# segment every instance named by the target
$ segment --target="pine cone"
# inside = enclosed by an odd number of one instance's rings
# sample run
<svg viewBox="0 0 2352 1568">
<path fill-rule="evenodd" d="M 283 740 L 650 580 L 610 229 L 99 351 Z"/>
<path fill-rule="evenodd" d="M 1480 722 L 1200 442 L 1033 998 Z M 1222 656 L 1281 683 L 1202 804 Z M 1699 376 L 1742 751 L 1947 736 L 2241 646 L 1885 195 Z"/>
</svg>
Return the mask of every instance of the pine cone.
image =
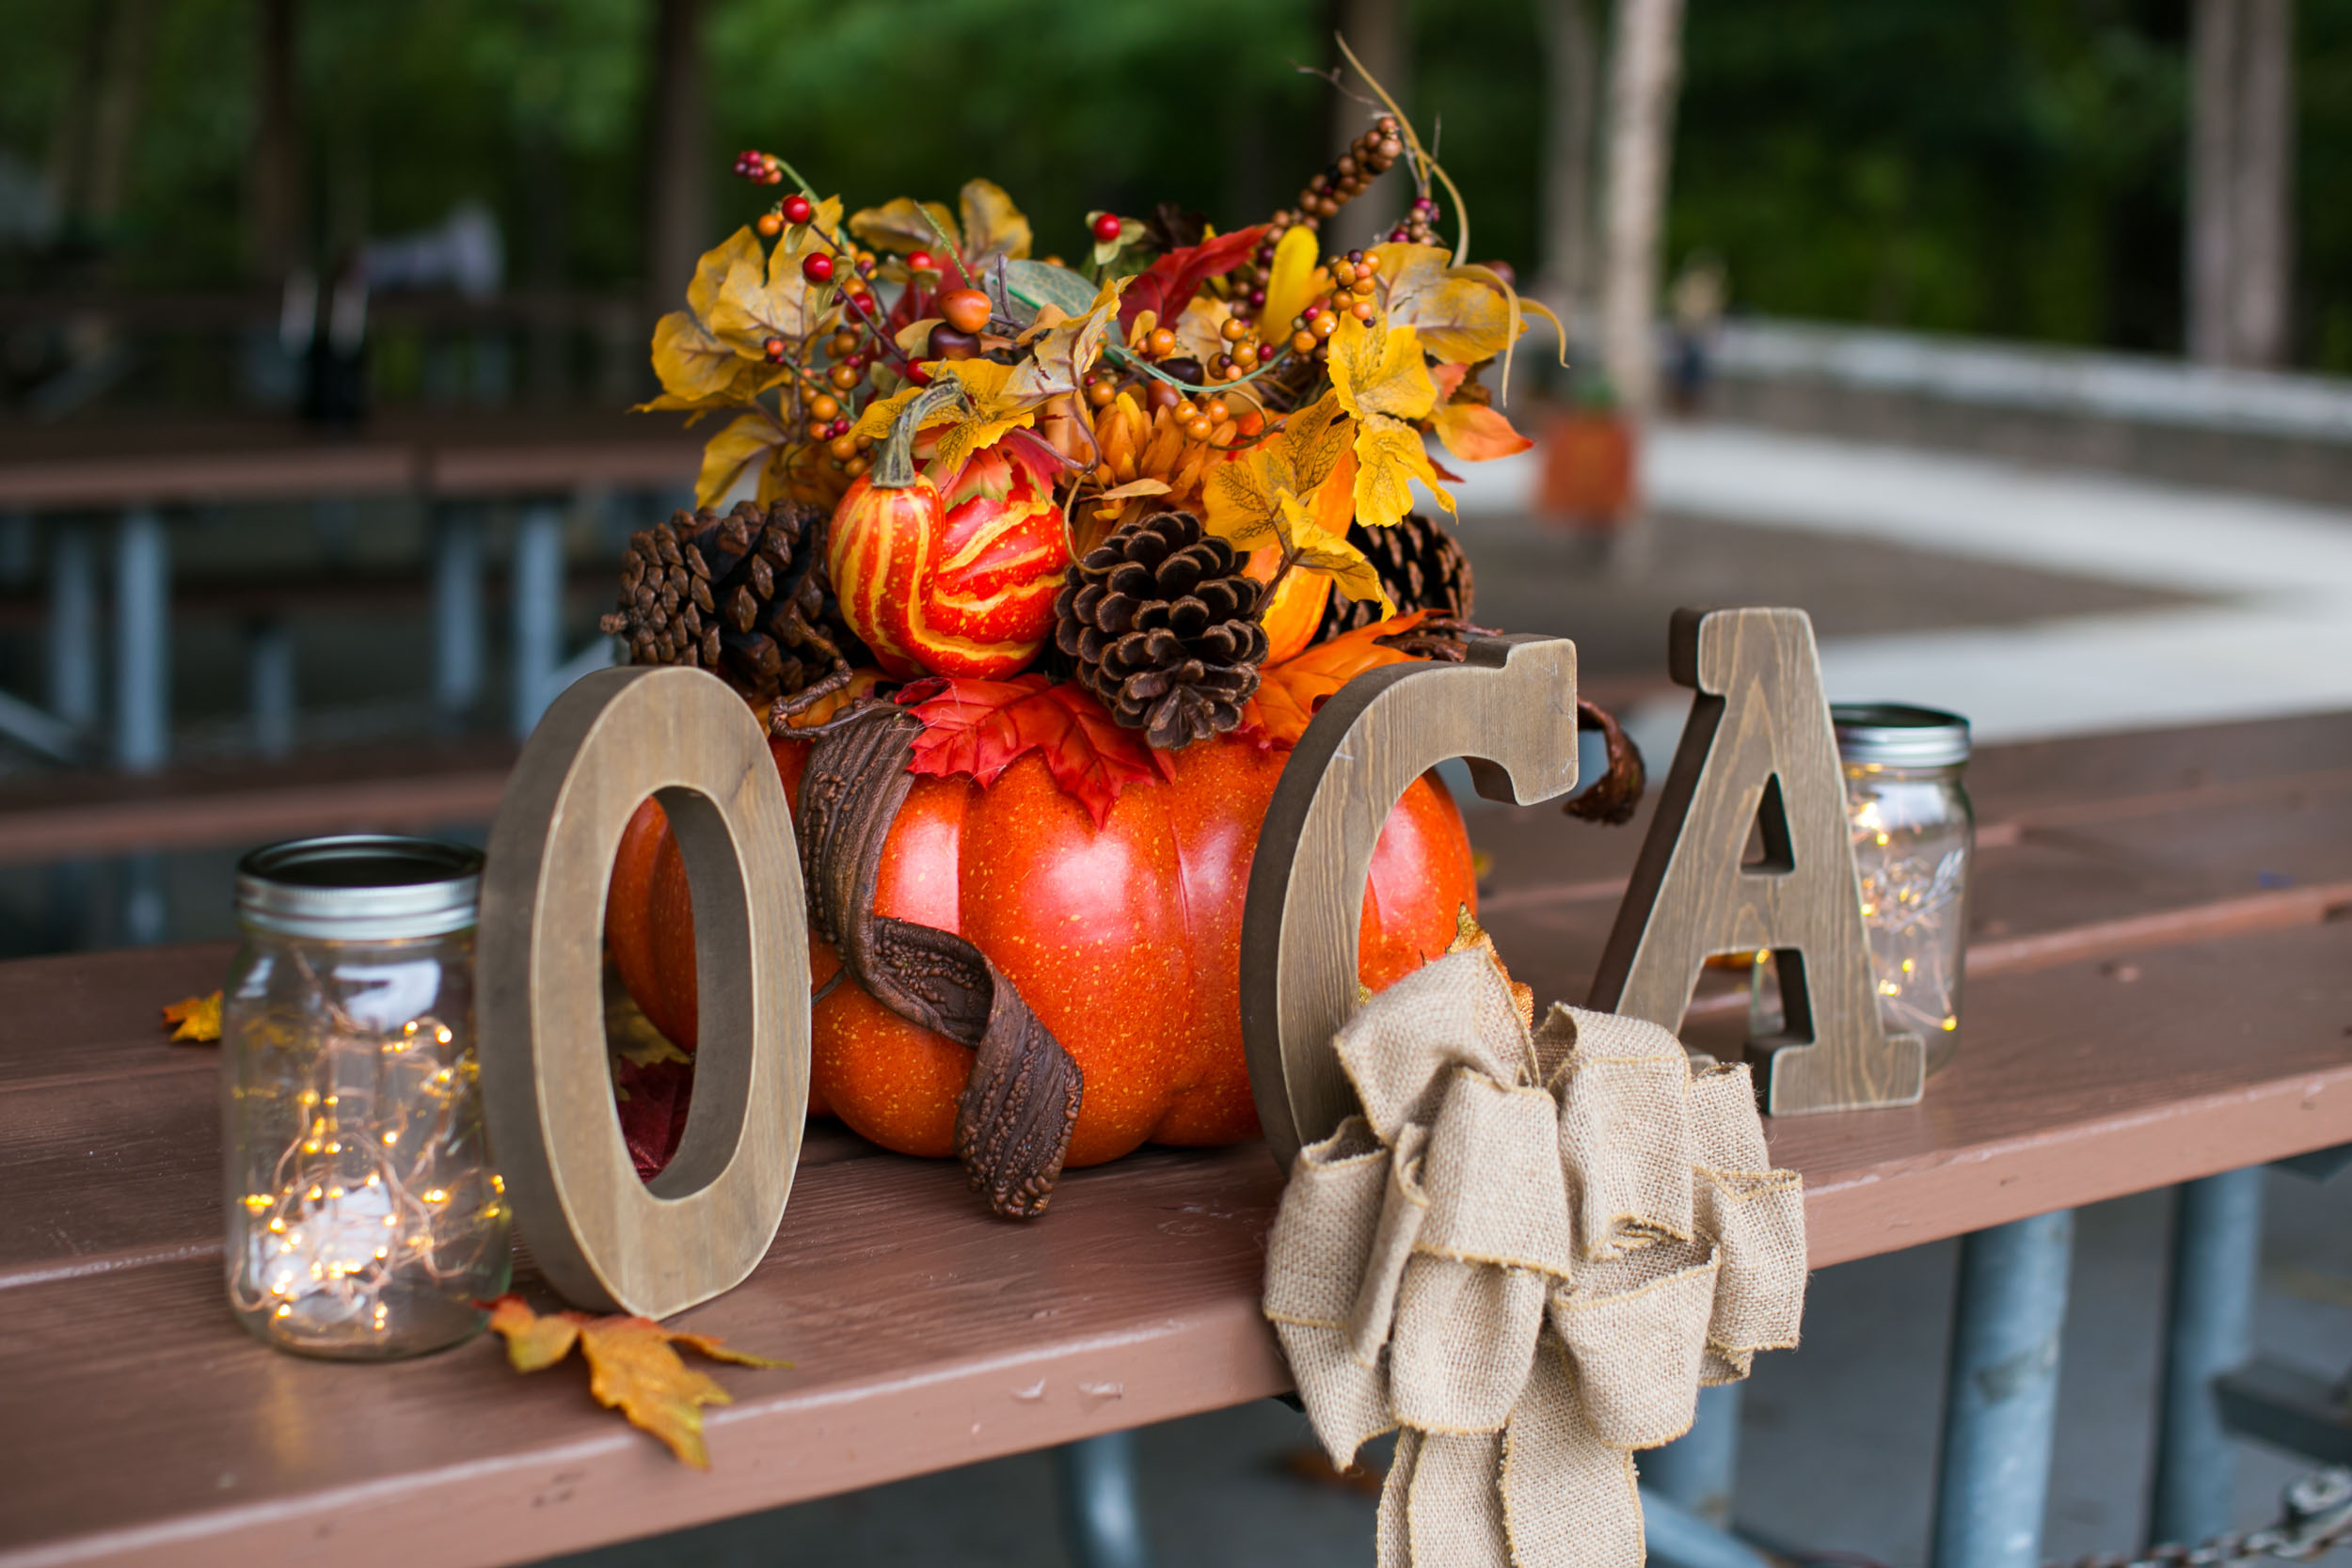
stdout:
<svg viewBox="0 0 2352 1568">
<path fill-rule="evenodd" d="M 619 609 L 600 619 L 601 630 L 626 638 L 631 663 L 692 665 L 716 673 L 755 703 L 772 705 L 781 717 L 797 712 L 848 683 L 862 646 L 841 623 L 823 568 L 824 512 L 815 507 L 779 500 L 765 511 L 744 500 L 723 518 L 709 509 L 675 512 L 668 522 L 632 535 L 625 560 Z"/>
<path fill-rule="evenodd" d="M 1391 528 L 1376 529 L 1352 523 L 1348 538 L 1371 562 L 1398 613 L 1428 609 L 1432 621 L 1469 623 L 1472 611 L 1473 585 L 1470 564 L 1455 538 L 1426 515 L 1412 514 Z M 1360 629 L 1380 618 L 1377 600 L 1350 600 L 1336 593 L 1329 598 L 1316 641 Z"/>
<path fill-rule="evenodd" d="M 1124 726 L 1144 729 L 1149 743 L 1168 751 L 1236 727 L 1259 682 L 1258 667 L 1269 648 L 1265 631 L 1256 619 L 1262 586 L 1245 574 L 1231 545 L 1205 534 L 1190 513 L 1168 512 L 1127 522 L 1068 571 L 1067 583 L 1057 602 L 1057 646 L 1077 662 L 1077 677 Z"/>
</svg>

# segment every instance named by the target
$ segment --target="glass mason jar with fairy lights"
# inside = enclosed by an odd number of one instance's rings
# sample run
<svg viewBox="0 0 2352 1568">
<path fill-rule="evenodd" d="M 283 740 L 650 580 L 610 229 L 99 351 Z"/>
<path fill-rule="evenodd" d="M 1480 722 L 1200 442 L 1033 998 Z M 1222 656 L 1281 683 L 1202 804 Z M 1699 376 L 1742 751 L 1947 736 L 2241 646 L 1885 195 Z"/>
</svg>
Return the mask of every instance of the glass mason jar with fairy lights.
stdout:
<svg viewBox="0 0 2352 1568">
<path fill-rule="evenodd" d="M 1940 710 L 1889 704 L 1833 705 L 1833 720 L 1843 770 L 1849 818 L 1882 1022 L 1887 1035 L 1917 1034 L 1926 1043 L 1930 1072 L 1947 1063 L 1957 1044 L 1967 927 L 1967 891 L 1974 842 L 1973 810 L 1961 777 L 1972 746 L 1967 720 Z"/>
<path fill-rule="evenodd" d="M 1882 1026 L 1887 1035 L 1917 1035 L 1925 1043 L 1927 1069 L 1931 1073 L 1950 1061 L 1958 1042 L 1967 926 L 1967 892 L 1974 843 L 1974 813 L 1961 778 L 1972 746 L 1967 720 L 1941 710 L 1890 704 L 1836 704 L 1832 713 L 1843 776 L 1847 813 Z M 1753 956 L 1750 1030 L 1756 1038 L 1778 1033 L 1786 1024 L 1775 968 L 1766 951 Z"/>
<path fill-rule="evenodd" d="M 236 900 L 244 940 L 225 993 L 223 1027 L 228 1292 L 235 1314 L 258 1337 L 286 1351 L 362 1360 L 421 1354 L 467 1339 L 485 1322 L 480 1304 L 503 1292 L 510 1274 L 509 1210 L 485 1145 L 473 1031 L 473 950 L 482 854 L 468 847 L 411 838 L 357 835 L 290 842 L 252 852 L 239 865 Z"/>
</svg>

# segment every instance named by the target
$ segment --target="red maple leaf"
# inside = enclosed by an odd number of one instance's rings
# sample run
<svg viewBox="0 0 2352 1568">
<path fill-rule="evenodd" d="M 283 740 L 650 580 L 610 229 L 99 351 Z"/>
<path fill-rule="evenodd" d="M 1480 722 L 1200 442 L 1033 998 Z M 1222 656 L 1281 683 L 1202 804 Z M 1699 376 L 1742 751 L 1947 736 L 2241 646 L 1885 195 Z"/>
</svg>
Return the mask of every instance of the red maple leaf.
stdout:
<svg viewBox="0 0 2352 1568">
<path fill-rule="evenodd" d="M 1230 272 L 1247 261 L 1263 234 L 1265 226 L 1260 225 L 1228 233 L 1161 256 L 1125 290 L 1120 298 L 1119 324 L 1122 335 L 1145 309 L 1152 309 L 1160 325 L 1170 325 L 1207 278 Z"/>
<path fill-rule="evenodd" d="M 964 775 L 987 788 L 1013 763 L 1032 752 L 1040 753 L 1057 785 L 1084 804 L 1099 829 L 1125 785 L 1157 776 L 1173 779 L 1173 767 L 1135 731 L 1120 726 L 1092 696 L 1076 685 L 1030 673 L 1003 682 L 939 677 L 911 685 L 898 699 L 912 708 L 926 727 L 914 741 L 908 769 L 918 775 L 945 777 Z"/>
<path fill-rule="evenodd" d="M 616 1107 L 626 1147 L 640 1180 L 649 1180 L 660 1173 L 674 1157 L 682 1139 L 692 1089 L 693 1065 L 691 1060 L 659 1060 L 644 1066 L 623 1057 L 615 1062 L 615 1084 L 621 1091 Z"/>
</svg>

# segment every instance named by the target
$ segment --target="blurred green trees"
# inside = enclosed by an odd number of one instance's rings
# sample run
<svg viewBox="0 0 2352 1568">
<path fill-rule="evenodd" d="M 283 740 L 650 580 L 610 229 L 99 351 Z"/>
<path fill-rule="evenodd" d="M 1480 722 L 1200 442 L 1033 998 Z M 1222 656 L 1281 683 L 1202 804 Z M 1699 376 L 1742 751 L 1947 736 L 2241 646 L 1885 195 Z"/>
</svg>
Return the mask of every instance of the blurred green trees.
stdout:
<svg viewBox="0 0 2352 1568">
<path fill-rule="evenodd" d="M 1706 248 L 1725 258 L 1737 308 L 1769 313 L 2162 351 L 2179 347 L 2186 0 L 1691 0 L 1670 218 L 1669 258 Z M 1330 89 L 1295 68 L 1326 64 L 1327 0 L 709 0 L 706 47 L 717 236 L 761 207 L 757 193 L 722 178 L 734 148 L 771 147 L 853 202 L 946 193 L 974 172 L 1003 182 L 1036 220 L 1042 248 L 1076 252 L 1085 211 L 1173 199 L 1229 226 L 1263 216 L 1320 163 Z M 617 289 L 641 272 L 648 0 L 309 0 L 298 53 L 310 227 L 322 260 L 339 239 L 425 227 L 469 197 L 502 216 L 513 283 Z M 253 0 L 0 0 L 0 156 L 35 174 L 71 171 L 92 94 L 110 90 L 103 39 L 128 9 L 146 17 L 119 194 L 99 212 L 71 199 L 66 247 L 46 262 L 0 261 L 12 286 L 85 282 L 176 291 L 238 282 L 258 23 Z M 1534 0 L 1421 0 L 1409 106 L 1472 201 L 1473 250 L 1534 272 L 1542 79 Z M 2297 358 L 2352 372 L 2352 0 L 2298 0 Z"/>
</svg>

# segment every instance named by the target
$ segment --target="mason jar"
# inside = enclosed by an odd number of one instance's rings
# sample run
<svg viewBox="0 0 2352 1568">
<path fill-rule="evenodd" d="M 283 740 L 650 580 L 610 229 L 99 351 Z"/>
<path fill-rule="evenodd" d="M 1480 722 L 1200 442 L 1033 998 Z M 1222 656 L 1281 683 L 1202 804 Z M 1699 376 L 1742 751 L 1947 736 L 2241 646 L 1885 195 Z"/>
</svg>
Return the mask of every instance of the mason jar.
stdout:
<svg viewBox="0 0 2352 1568">
<path fill-rule="evenodd" d="M 1967 895 L 1974 843 L 1974 816 L 1962 776 L 1972 747 L 1967 720 L 1941 710 L 1890 704 L 1852 704 L 1832 705 L 1881 1019 L 1887 1035 L 1915 1034 L 1925 1039 L 1929 1072 L 1949 1062 L 1959 1037 L 1967 927 Z"/>
<path fill-rule="evenodd" d="M 474 941 L 482 854 L 466 847 L 398 836 L 355 835 L 292 841 L 254 851 L 239 864 L 236 897 L 243 940 L 223 1000 L 226 1281 L 233 1312 L 258 1338 L 285 1350 L 340 1359 L 392 1358 L 441 1349 L 476 1334 L 510 1277 L 509 1209 L 485 1143 L 474 1042 Z"/>
</svg>

